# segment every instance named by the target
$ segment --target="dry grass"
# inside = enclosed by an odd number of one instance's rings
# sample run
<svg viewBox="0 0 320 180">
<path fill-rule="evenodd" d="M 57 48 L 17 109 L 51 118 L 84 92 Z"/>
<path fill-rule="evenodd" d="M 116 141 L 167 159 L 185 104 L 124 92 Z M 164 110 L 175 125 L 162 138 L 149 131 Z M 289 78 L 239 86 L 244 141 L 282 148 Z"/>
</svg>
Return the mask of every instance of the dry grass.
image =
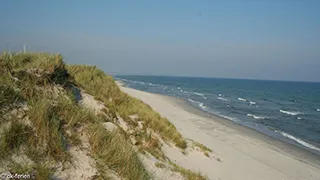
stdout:
<svg viewBox="0 0 320 180">
<path fill-rule="evenodd" d="M 177 164 L 171 162 L 169 163 L 173 166 L 172 169 L 173 171 L 178 172 L 185 178 L 188 180 L 208 180 L 208 177 L 207 177 L 203 175 L 199 172 L 194 172 L 190 170 L 189 170 L 177 165 Z"/>
<path fill-rule="evenodd" d="M 118 173 L 122 177 L 129 179 L 137 179 L 141 180 L 145 179 L 149 179 L 150 177 L 137 155 L 133 150 L 131 146 L 122 135 L 118 131 L 110 132 L 105 129 L 100 125 L 95 124 L 90 126 L 88 130 L 89 136 L 89 141 L 91 145 L 92 150 L 92 154 L 95 158 L 100 172 L 104 172 L 106 168 L 105 166 Z"/>
<path fill-rule="evenodd" d="M 31 127 L 28 126 L 19 122 L 15 119 L 13 120 L 12 120 L 9 127 L 4 129 L 0 137 L 0 159 L 2 160 L 6 159 L 12 154 L 16 151 L 18 151 L 21 145 L 26 144 L 30 138 L 32 131 Z"/>
<path fill-rule="evenodd" d="M 57 114 L 53 111 L 54 107 L 52 106 L 51 102 L 45 99 L 40 99 L 29 102 L 31 107 L 27 114 L 32 123 L 35 130 L 35 137 L 30 141 L 31 145 L 40 149 L 44 149 L 44 153 L 49 156 L 53 157 L 57 161 L 65 161 L 69 155 L 66 150 L 67 144 L 62 127 L 63 122 Z"/>
<path fill-rule="evenodd" d="M 143 121 L 146 125 L 152 129 L 157 132 L 164 138 L 168 140 L 172 140 L 179 148 L 186 149 L 186 143 L 184 139 L 174 126 L 165 118 L 161 117 L 160 114 L 152 110 L 149 106 L 145 104 L 141 101 L 130 96 L 122 92 L 116 84 L 112 77 L 104 74 L 104 72 L 92 66 L 76 65 L 67 66 L 69 72 L 74 78 L 79 85 L 96 98 L 103 102 L 107 105 L 109 110 L 114 113 L 117 112 L 123 117 L 127 117 L 133 114 L 137 114 L 139 116 L 139 120 Z"/>
<path fill-rule="evenodd" d="M 52 168 L 51 168 L 47 165 L 43 163 L 36 164 L 34 165 L 30 165 L 13 162 L 11 162 L 9 166 L 10 172 L 13 174 L 19 174 L 30 175 L 31 180 L 32 179 L 39 180 L 45 180 L 52 179 L 53 174 L 54 172 Z"/>
</svg>

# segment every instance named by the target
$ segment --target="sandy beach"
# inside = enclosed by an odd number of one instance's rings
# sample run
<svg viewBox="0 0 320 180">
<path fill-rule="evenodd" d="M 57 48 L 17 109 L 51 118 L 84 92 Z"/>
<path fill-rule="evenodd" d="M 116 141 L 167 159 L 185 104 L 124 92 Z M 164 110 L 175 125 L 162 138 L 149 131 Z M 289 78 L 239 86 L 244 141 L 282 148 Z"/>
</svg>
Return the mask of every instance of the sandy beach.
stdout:
<svg viewBox="0 0 320 180">
<path fill-rule="evenodd" d="M 168 157 L 183 167 L 198 171 L 206 175 L 211 179 L 216 180 L 320 180 L 320 157 L 307 151 L 290 144 L 285 143 L 265 135 L 222 118 L 205 113 L 192 107 L 181 100 L 161 95 L 144 92 L 121 86 L 121 90 L 136 98 L 141 100 L 172 122 L 185 138 L 191 139 L 205 145 L 213 150 L 214 158 L 207 158 L 195 153 L 184 155 L 180 152 L 169 148 L 164 148 Z"/>
</svg>

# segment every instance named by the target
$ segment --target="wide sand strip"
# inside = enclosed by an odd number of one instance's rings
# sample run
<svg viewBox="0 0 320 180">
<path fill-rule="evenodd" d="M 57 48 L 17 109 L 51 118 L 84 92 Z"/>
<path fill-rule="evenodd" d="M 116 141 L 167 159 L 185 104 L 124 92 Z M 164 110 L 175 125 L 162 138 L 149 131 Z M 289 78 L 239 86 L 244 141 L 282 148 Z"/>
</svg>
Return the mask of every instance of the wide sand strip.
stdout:
<svg viewBox="0 0 320 180">
<path fill-rule="evenodd" d="M 320 180 L 320 157 L 289 144 L 270 138 L 255 131 L 241 126 L 231 122 L 231 121 L 214 116 L 210 116 L 186 105 L 184 102 L 170 97 L 144 92 L 121 86 L 121 90 L 143 101 L 172 122 L 185 138 L 191 139 L 201 143 L 213 150 L 214 158 L 207 158 L 200 154 L 193 154 L 183 155 L 181 152 L 170 149 L 165 149 L 167 156 L 181 166 L 194 170 L 198 170 L 212 179 L 217 180 L 313 180 Z"/>
</svg>

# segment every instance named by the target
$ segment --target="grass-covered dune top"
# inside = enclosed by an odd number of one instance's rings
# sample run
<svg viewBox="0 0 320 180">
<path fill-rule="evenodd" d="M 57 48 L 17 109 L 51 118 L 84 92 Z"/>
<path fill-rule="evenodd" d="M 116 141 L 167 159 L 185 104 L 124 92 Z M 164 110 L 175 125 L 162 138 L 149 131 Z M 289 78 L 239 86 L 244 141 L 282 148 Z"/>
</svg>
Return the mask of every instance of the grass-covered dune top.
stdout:
<svg viewBox="0 0 320 180">
<path fill-rule="evenodd" d="M 171 162 L 162 151 L 158 137 L 169 143 L 174 143 L 179 149 L 187 149 L 187 143 L 178 131 L 170 122 L 141 101 L 132 97 L 121 91 L 112 78 L 94 66 L 76 65 L 66 65 L 61 55 L 44 53 L 3 53 L 0 57 L 0 174 L 5 171 L 23 174 L 32 174 L 37 179 L 51 179 L 55 177 L 62 179 L 112 179 L 117 176 L 126 179 L 153 179 L 138 155 L 147 153 L 164 163 Z M 103 107 L 98 113 L 82 104 L 81 95 L 93 97 L 95 102 L 101 102 Z M 187 179 L 206 179 L 201 175 L 174 165 L 171 170 L 178 172 Z M 106 123 L 112 124 L 118 128 L 110 131 L 105 127 Z M 125 130 L 121 126 L 120 120 L 132 128 Z M 82 163 L 74 165 L 77 161 L 85 161 L 89 163 Z M 136 142 L 132 143 L 132 136 Z M 87 165 L 92 161 L 91 166 Z"/>
<path fill-rule="evenodd" d="M 77 83 L 87 91 L 94 96 L 99 100 L 103 101 L 108 107 L 108 108 L 114 112 L 118 112 L 125 120 L 129 121 L 131 115 L 138 115 L 139 119 L 152 129 L 159 133 L 162 137 L 168 140 L 172 140 L 177 146 L 183 149 L 186 148 L 186 143 L 182 136 L 176 129 L 167 119 L 160 116 L 160 114 L 152 110 L 149 106 L 145 104 L 141 101 L 130 96 L 120 90 L 111 76 L 107 76 L 104 72 L 92 66 L 78 65 L 68 65 L 67 67 L 68 71 L 75 79 Z"/>
</svg>

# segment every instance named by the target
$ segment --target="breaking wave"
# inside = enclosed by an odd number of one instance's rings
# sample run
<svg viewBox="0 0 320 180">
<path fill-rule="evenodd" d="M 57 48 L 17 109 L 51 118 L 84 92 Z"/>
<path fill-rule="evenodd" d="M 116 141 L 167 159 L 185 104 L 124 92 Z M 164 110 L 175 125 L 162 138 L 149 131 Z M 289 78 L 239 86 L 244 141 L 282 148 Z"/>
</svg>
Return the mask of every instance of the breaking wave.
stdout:
<svg viewBox="0 0 320 180">
<path fill-rule="evenodd" d="M 299 112 L 291 111 L 280 110 L 282 109 L 278 110 L 282 113 L 294 116 L 301 114 L 303 113 Z"/>
<path fill-rule="evenodd" d="M 204 96 L 204 94 L 195 92 L 193 94 L 200 96 Z"/>
<path fill-rule="evenodd" d="M 255 119 L 266 119 L 264 117 L 258 116 L 251 114 L 247 114 L 248 117 L 253 117 Z"/>
<path fill-rule="evenodd" d="M 289 134 L 284 132 L 274 130 L 276 131 L 274 132 L 278 132 L 284 136 L 304 146 L 309 148 L 320 152 L 320 148 L 306 142 L 300 139 Z"/>
<path fill-rule="evenodd" d="M 255 105 L 257 103 L 253 101 L 248 102 L 251 104 L 249 105 Z"/>
<path fill-rule="evenodd" d="M 195 100 L 193 100 L 189 98 L 188 99 L 189 101 L 198 105 L 200 108 L 205 109 L 207 108 L 203 103 Z"/>
<path fill-rule="evenodd" d="M 238 100 L 246 102 L 247 100 L 243 98 L 237 98 Z"/>
<path fill-rule="evenodd" d="M 230 101 L 228 99 L 220 97 L 217 98 L 224 101 Z"/>
</svg>

